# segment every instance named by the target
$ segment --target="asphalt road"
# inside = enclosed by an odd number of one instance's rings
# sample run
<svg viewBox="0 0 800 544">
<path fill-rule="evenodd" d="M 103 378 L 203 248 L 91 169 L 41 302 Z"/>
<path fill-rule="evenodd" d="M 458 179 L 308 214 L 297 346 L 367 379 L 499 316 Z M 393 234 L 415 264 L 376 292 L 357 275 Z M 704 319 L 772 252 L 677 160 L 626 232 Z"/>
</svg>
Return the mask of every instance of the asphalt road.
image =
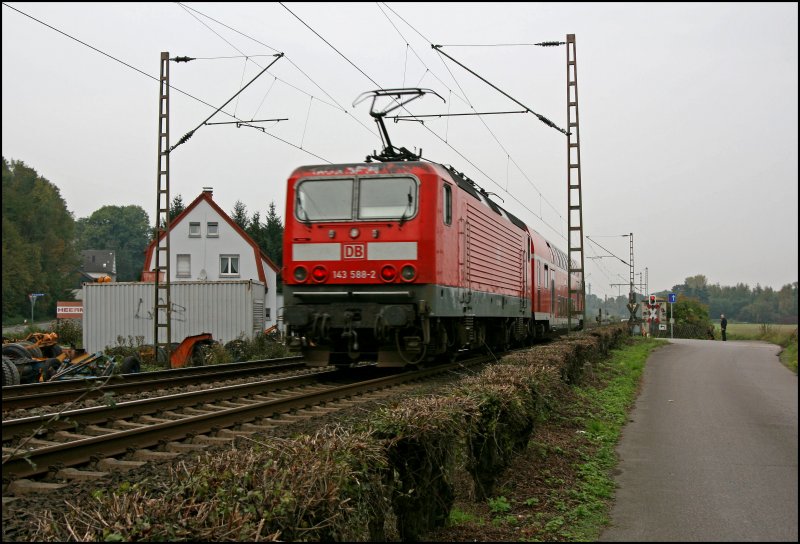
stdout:
<svg viewBox="0 0 800 544">
<path fill-rule="evenodd" d="M 675 340 L 649 357 L 643 376 L 643 386 L 617 448 L 620 460 L 612 525 L 598 539 L 605 542 L 634 541 L 688 542 L 783 541 L 798 542 L 798 376 L 782 365 L 776 356 L 780 348 L 763 342 L 687 340 Z"/>
<path fill-rule="evenodd" d="M 2 327 L 2 331 L 3 335 L 12 334 L 20 334 L 24 332 L 27 328 L 28 324 L 23 324 L 21 325 L 13 325 L 15 326 Z M 40 330 L 48 330 L 50 325 L 53 321 L 45 321 L 34 323 Z"/>
</svg>

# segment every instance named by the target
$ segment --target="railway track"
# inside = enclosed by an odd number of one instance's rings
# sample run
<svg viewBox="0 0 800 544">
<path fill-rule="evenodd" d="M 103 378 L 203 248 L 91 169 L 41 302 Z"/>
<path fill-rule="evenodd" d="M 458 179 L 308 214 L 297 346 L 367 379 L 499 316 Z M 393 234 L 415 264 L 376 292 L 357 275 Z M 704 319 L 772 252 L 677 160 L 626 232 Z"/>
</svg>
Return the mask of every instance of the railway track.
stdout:
<svg viewBox="0 0 800 544">
<path fill-rule="evenodd" d="M 66 485 L 58 482 L 102 478 L 111 471 L 129 469 L 153 460 L 170 459 L 184 452 L 231 441 L 237 436 L 266 432 L 276 426 L 330 412 L 355 403 L 373 400 L 378 396 L 397 393 L 399 387 L 408 386 L 444 373 L 487 362 L 488 357 L 476 357 L 461 362 L 387 375 L 373 368 L 362 368 L 355 372 L 328 370 L 300 376 L 261 380 L 249 383 L 182 393 L 64 412 L 54 418 L 53 414 L 2 421 L 4 502 L 18 496 Z"/>
<path fill-rule="evenodd" d="M 299 356 L 263 360 L 131 374 L 116 375 L 11 386 L 2 387 L 2 409 L 3 413 L 13 410 L 46 406 L 74 401 L 79 398 L 87 399 L 96 398 L 111 394 L 120 395 L 180 387 L 201 383 L 219 382 L 272 373 L 298 371 L 304 368 L 304 364 Z"/>
</svg>

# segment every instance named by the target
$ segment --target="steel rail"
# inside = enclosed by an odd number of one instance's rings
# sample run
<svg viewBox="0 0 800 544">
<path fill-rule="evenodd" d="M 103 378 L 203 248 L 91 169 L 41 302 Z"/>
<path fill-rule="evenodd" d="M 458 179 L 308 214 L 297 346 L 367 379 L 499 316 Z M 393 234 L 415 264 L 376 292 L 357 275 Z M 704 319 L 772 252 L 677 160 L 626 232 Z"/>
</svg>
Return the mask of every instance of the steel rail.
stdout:
<svg viewBox="0 0 800 544">
<path fill-rule="evenodd" d="M 117 395 L 164 388 L 184 386 L 195 381 L 200 377 L 216 380 L 223 380 L 259 374 L 265 371 L 273 372 L 298 369 L 304 366 L 299 356 L 278 359 L 243 362 L 130 374 L 114 375 L 107 377 L 96 377 L 2 387 L 2 411 L 6 411 L 69 402 L 81 397 L 88 399 L 100 397 L 112 392 Z"/>
<path fill-rule="evenodd" d="M 248 405 L 226 408 L 200 415 L 192 415 L 182 419 L 148 425 L 142 428 L 123 430 L 106 435 L 86 438 L 18 453 L 12 456 L 3 456 L 3 480 L 8 481 L 49 472 L 52 466 L 75 466 L 90 462 L 93 458 L 123 454 L 134 448 L 148 448 L 167 441 L 183 440 L 200 433 L 205 433 L 218 428 L 236 426 L 262 418 L 266 418 L 370 392 L 424 379 L 470 365 L 486 362 L 489 357 L 480 357 L 459 363 L 455 363 L 347 384 L 326 390 L 309 392 L 282 399 L 259 401 L 251 401 Z"/>
</svg>

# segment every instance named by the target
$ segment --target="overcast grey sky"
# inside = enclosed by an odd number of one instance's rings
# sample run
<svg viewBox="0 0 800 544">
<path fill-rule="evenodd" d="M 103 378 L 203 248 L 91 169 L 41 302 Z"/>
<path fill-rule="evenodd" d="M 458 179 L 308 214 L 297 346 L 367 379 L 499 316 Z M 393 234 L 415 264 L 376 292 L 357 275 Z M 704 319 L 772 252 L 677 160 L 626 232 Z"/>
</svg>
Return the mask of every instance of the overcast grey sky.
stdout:
<svg viewBox="0 0 800 544">
<path fill-rule="evenodd" d="M 408 105 L 411 114 L 511 111 L 522 108 L 431 48 L 432 43 L 532 110 L 566 128 L 566 48 L 524 45 L 576 36 L 577 51 L 584 234 L 587 281 L 597 296 L 625 294 L 629 275 L 629 239 L 620 235 L 633 233 L 636 280 L 646 272 L 650 292 L 669 289 L 689 276 L 703 273 L 711 284 L 779 287 L 798 280 L 798 3 L 789 3 L 165 3 L 6 3 L 2 7 L 2 156 L 22 161 L 56 185 L 77 220 L 105 205 L 140 205 L 154 219 L 156 204 L 159 53 L 199 58 L 191 63 L 170 63 L 170 144 L 207 118 L 282 52 L 284 56 L 209 122 L 286 118 L 283 122 L 262 124 L 268 133 L 233 125 L 204 126 L 171 153 L 171 193 L 190 203 L 207 185 L 214 188 L 214 200 L 229 213 L 238 199 L 264 216 L 272 200 L 283 218 L 286 179 L 298 165 L 361 161 L 382 146 L 367 101 L 352 106 L 359 94 L 379 88 L 418 87 L 434 89 L 446 102 L 430 94 Z M 565 251 L 567 225 L 566 136 L 529 114 L 439 118 L 387 124 L 393 145 L 422 150 L 424 158 L 451 165 L 503 199 L 502 205 Z"/>
</svg>

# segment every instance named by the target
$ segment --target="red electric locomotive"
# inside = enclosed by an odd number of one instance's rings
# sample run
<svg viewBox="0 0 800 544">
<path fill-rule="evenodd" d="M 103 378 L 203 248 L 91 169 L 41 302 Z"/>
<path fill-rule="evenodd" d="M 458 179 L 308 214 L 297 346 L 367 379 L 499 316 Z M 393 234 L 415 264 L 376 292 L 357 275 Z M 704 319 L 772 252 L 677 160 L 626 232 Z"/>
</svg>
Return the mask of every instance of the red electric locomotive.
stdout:
<svg viewBox="0 0 800 544">
<path fill-rule="evenodd" d="M 567 255 L 490 199 L 488 194 L 461 173 L 443 165 L 423 161 L 403 148 L 393 149 L 381 121 L 387 145 L 377 162 L 299 167 L 288 180 L 283 256 L 284 318 L 291 344 L 301 348 L 310 365 L 349 365 L 364 360 L 377 361 L 378 366 L 407 366 L 435 359 L 452 360 L 460 349 L 488 347 L 499 350 L 528 342 L 568 323 Z M 580 290 L 580 275 L 573 277 L 572 287 Z M 580 310 L 582 301 L 576 296 L 571 309 Z"/>
</svg>

